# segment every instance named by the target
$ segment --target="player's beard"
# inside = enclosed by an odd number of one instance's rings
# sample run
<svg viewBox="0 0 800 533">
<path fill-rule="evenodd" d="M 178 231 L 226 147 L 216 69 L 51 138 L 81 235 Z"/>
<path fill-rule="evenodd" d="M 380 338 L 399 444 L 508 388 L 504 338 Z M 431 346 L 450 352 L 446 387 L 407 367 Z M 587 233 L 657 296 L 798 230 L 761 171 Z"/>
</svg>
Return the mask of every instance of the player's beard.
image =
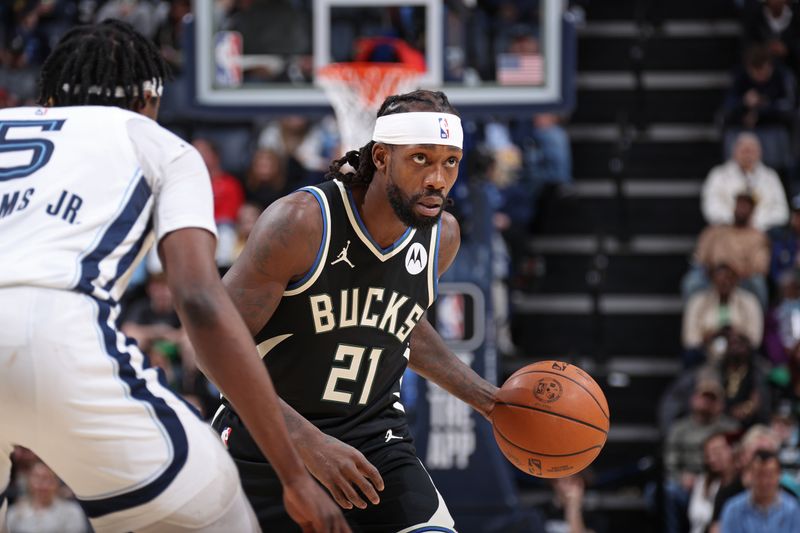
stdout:
<svg viewBox="0 0 800 533">
<path fill-rule="evenodd" d="M 392 181 L 387 181 L 386 190 L 389 201 L 396 215 L 405 225 L 415 229 L 426 229 L 438 223 L 445 205 L 445 198 L 442 194 L 435 191 L 428 191 L 408 197 Z M 442 207 L 437 215 L 433 216 L 423 216 L 415 212 L 414 208 L 420 200 L 426 196 L 430 196 L 438 198 L 442 200 Z"/>
</svg>

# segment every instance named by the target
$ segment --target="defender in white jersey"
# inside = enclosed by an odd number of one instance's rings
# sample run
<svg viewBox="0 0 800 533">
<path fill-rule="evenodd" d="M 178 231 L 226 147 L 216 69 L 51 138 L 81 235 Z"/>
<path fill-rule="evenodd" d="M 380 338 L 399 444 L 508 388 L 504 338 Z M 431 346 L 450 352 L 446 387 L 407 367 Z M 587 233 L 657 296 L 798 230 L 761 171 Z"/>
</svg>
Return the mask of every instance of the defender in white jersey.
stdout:
<svg viewBox="0 0 800 533">
<path fill-rule="evenodd" d="M 338 509 L 308 474 L 291 446 L 271 383 L 244 324 L 226 294 L 214 265 L 215 230 L 209 174 L 195 149 L 155 123 L 165 67 L 154 46 L 123 22 L 107 21 L 96 26 L 78 28 L 67 33 L 43 67 L 40 98 L 45 107 L 0 109 L 0 500 L 1 531 L 13 444 L 31 448 L 72 488 L 96 531 L 255 531 L 259 527 L 243 494 L 235 467 L 215 435 L 182 400 L 163 385 L 163 375 L 151 368 L 139 348 L 116 329 L 118 302 L 132 270 L 155 239 L 182 320 L 205 370 L 239 409 L 264 452 L 279 466 L 293 518 L 309 531 L 349 531 Z"/>
</svg>

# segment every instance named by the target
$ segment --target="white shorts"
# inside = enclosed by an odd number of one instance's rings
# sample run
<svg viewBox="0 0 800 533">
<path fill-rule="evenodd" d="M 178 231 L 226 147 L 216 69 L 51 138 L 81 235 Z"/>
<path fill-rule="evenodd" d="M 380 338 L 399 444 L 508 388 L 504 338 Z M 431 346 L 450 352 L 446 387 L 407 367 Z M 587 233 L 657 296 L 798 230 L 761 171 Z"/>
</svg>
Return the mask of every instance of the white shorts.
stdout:
<svg viewBox="0 0 800 533">
<path fill-rule="evenodd" d="M 112 306 L 74 292 L 28 287 L 0 288 L 0 455 L 0 495 L 5 490 L 9 476 L 7 454 L 15 444 L 32 449 L 73 490 L 96 531 L 131 531 L 156 523 L 183 507 L 203 491 L 212 491 L 214 497 L 205 499 L 189 527 L 201 527 L 214 521 L 229 508 L 239 492 L 239 478 L 233 463 L 217 436 L 186 404 L 159 381 L 159 373 L 148 367 L 139 348 L 117 331 Z"/>
</svg>

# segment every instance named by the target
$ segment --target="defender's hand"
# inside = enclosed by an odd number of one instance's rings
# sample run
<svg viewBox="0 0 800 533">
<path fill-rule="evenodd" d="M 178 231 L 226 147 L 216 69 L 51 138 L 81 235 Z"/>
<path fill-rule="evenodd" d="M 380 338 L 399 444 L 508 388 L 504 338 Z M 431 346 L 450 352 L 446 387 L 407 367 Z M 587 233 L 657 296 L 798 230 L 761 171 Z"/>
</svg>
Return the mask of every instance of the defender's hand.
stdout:
<svg viewBox="0 0 800 533">
<path fill-rule="evenodd" d="M 303 533 L 352 533 L 350 528 L 341 512 L 325 492 L 311 477 L 306 475 L 299 481 L 284 486 L 283 497 L 284 504 L 288 514 L 302 529 Z"/>
<path fill-rule="evenodd" d="M 364 510 L 368 505 L 361 496 L 362 493 L 372 504 L 378 504 L 380 500 L 377 491 L 384 490 L 384 484 L 379 472 L 364 456 L 361 452 L 333 437 L 323 434 L 322 437 L 298 449 L 307 468 L 316 479 L 327 488 L 336 502 L 344 509 L 350 509 L 354 506 Z"/>
</svg>

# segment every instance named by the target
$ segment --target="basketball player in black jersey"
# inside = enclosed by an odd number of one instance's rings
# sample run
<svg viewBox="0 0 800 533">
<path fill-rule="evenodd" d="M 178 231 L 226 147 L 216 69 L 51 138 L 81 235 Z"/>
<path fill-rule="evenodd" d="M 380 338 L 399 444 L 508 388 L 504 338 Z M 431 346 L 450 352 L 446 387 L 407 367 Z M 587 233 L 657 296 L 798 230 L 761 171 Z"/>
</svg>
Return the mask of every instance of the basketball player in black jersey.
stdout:
<svg viewBox="0 0 800 533">
<path fill-rule="evenodd" d="M 262 214 L 243 252 L 223 281 L 254 336 L 279 395 L 290 433 L 309 471 L 329 490 L 356 532 L 393 532 L 454 531 L 453 519 L 415 453 L 399 394 L 401 378 L 406 366 L 457 396 L 488 418 L 494 406 L 496 389 L 453 355 L 423 315 L 436 297 L 438 276 L 451 265 L 459 248 L 460 232 L 456 220 L 442 209 L 457 176 L 463 136 L 459 120 L 443 92 L 419 91 L 387 98 L 379 111 L 372 142 L 334 162 L 324 184 L 305 188 L 274 203 Z M 265 531 L 297 531 L 282 506 L 280 483 L 229 403 L 225 402 L 213 423 L 234 458 L 247 494 Z M 356 172 L 342 172 L 348 163 Z"/>
</svg>

